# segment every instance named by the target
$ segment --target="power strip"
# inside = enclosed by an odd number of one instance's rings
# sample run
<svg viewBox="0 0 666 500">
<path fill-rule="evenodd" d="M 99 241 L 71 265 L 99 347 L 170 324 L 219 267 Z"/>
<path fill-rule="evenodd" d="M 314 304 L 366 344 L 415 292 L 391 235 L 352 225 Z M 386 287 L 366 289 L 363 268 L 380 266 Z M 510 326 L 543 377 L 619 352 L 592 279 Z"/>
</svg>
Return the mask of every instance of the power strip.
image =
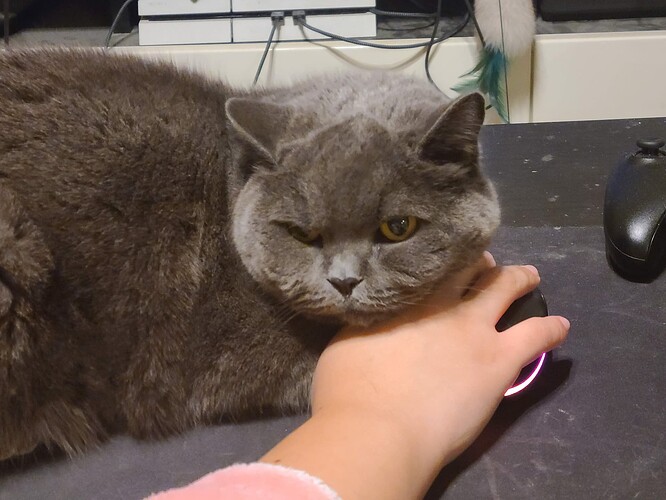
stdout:
<svg viewBox="0 0 666 500">
<path fill-rule="evenodd" d="M 139 24 L 139 45 L 209 44 L 239 42 L 266 42 L 272 29 L 271 16 L 234 18 L 223 17 L 204 19 L 142 19 Z M 335 14 L 306 15 L 308 23 L 317 28 L 350 38 L 376 37 L 376 16 L 371 13 L 345 13 Z M 286 16 L 284 22 L 275 32 L 273 41 L 321 40 L 327 38 L 296 24 L 291 16 Z"/>
<path fill-rule="evenodd" d="M 139 12 L 142 17 L 139 23 L 139 45 L 217 44 L 221 43 L 266 42 L 273 28 L 270 12 L 286 12 L 285 21 L 274 32 L 273 41 L 321 40 L 327 37 L 296 24 L 291 16 L 292 12 L 300 11 L 306 13 L 308 23 L 315 28 L 349 38 L 376 37 L 376 16 L 366 10 L 376 5 L 374 0 L 281 0 L 183 0 L 139 0 Z"/>
<path fill-rule="evenodd" d="M 334 10 L 372 8 L 376 6 L 376 0 L 233 0 L 139 0 L 138 5 L 139 15 L 143 17 L 154 16 L 195 15 L 235 13 L 252 13 L 278 11 L 305 10 L 309 11 L 318 10 Z"/>
</svg>

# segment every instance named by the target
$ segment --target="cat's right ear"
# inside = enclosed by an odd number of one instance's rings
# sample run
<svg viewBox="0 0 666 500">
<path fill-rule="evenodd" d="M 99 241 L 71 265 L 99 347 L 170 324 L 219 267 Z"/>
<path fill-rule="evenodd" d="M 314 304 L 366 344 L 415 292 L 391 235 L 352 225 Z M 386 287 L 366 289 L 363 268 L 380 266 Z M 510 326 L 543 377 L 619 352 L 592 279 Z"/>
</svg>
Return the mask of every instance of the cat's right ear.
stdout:
<svg viewBox="0 0 666 500">
<path fill-rule="evenodd" d="M 478 92 L 460 97 L 447 106 L 443 112 L 437 112 L 439 116 L 421 141 L 417 149 L 419 156 L 424 159 L 435 163 L 452 162 L 458 162 L 464 164 L 472 164 L 477 161 L 478 153 L 478 139 L 480 130 L 484 120 L 485 112 L 485 104 L 484 99 Z"/>
<path fill-rule="evenodd" d="M 226 103 L 225 108 L 228 121 L 241 138 L 247 142 L 268 160 L 275 163 L 277 148 L 281 135 L 291 117 L 291 108 L 271 103 L 245 98 L 231 98 Z"/>
</svg>

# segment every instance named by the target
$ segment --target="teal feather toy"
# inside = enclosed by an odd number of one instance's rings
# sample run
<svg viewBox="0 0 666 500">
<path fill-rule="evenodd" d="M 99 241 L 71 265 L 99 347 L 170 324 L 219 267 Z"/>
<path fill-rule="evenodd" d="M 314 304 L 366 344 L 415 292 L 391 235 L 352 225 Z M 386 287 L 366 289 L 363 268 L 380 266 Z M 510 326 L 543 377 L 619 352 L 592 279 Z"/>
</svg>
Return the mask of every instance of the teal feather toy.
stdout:
<svg viewBox="0 0 666 500">
<path fill-rule="evenodd" d="M 507 77 L 506 70 L 508 63 L 506 56 L 500 51 L 490 48 L 484 48 L 481 53 L 479 61 L 475 67 L 469 72 L 463 76 L 464 81 L 452 88 L 457 92 L 462 93 L 477 91 L 482 93 L 486 96 L 489 103 L 504 121 L 509 122 L 509 116 L 508 107 L 506 104 L 506 79 Z"/>
<path fill-rule="evenodd" d="M 474 15 L 483 46 L 476 66 L 466 74 L 462 76 L 463 80 L 452 89 L 461 93 L 478 91 L 486 95 L 488 101 L 504 121 L 510 122 L 510 110 L 508 104 L 508 69 L 511 59 L 520 56 L 531 48 L 535 31 L 535 14 L 532 0 L 475 0 Z"/>
</svg>

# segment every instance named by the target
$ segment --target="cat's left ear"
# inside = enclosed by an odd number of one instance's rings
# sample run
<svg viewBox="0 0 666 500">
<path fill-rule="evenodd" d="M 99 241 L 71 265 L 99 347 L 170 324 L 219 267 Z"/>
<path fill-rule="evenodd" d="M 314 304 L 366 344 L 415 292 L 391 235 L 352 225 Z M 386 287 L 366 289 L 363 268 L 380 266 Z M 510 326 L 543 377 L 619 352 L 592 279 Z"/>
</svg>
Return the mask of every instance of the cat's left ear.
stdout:
<svg viewBox="0 0 666 500">
<path fill-rule="evenodd" d="M 278 143 L 282 133 L 291 117 L 291 108 L 271 103 L 245 98 L 231 98 L 226 102 L 225 109 L 228 120 L 231 125 L 242 138 L 248 142 L 261 154 L 271 161 L 275 162 Z"/>
<path fill-rule="evenodd" d="M 418 145 L 417 152 L 422 159 L 436 163 L 467 163 L 476 162 L 478 155 L 478 136 L 485 117 L 485 100 L 479 93 L 473 93 L 459 98 L 446 107 Z"/>
</svg>

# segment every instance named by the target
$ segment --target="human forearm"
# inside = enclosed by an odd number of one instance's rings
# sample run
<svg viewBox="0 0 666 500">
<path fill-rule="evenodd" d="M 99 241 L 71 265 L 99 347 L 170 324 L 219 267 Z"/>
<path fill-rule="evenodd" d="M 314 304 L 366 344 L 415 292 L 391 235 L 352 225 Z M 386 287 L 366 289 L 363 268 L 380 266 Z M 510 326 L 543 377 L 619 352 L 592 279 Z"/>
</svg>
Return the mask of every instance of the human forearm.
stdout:
<svg viewBox="0 0 666 500">
<path fill-rule="evenodd" d="M 264 456 L 261 461 L 299 469 L 319 478 L 336 491 L 345 500 L 374 498 L 391 499 L 421 498 L 438 471 L 439 467 L 424 460 L 423 454 L 410 434 L 412 430 L 404 427 L 393 417 L 363 410 L 333 408 L 321 410 Z"/>
</svg>

